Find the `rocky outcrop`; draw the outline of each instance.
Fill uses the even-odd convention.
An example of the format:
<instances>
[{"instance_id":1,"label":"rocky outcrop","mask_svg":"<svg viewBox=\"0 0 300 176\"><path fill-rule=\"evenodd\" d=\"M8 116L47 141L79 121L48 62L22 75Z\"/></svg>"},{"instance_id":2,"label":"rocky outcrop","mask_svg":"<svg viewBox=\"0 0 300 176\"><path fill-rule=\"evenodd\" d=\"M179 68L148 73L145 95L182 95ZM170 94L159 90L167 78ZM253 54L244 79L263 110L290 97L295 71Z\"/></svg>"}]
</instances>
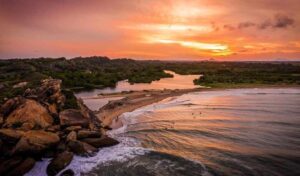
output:
<instances>
[{"instance_id":1,"label":"rocky outcrop","mask_svg":"<svg viewBox=\"0 0 300 176\"><path fill-rule=\"evenodd\" d=\"M26 98L25 102L16 109L8 116L4 125L6 127L10 127L8 128L15 127L21 127L25 124L27 127L26 129L31 130L33 128L42 129L52 125L53 121L53 120L52 116L48 113L47 109L44 107L39 103L33 100L27 99ZM29 129L28 128L29 125Z\"/></svg>"},{"instance_id":2,"label":"rocky outcrop","mask_svg":"<svg viewBox=\"0 0 300 176\"><path fill-rule=\"evenodd\" d=\"M90 156L97 152L97 148L109 146L117 144L118 142L105 136L105 130L101 125L101 121L95 116L93 112L86 107L80 99L78 102L71 91L61 91L61 80L48 79L41 82L41 86L34 89L27 89L22 96L17 97L7 100L0 108L0 175L22 175L29 171L34 166L35 162L43 157L55 157L51 161L47 169L48 175L56 175L70 163L73 157L73 153L82 156ZM75 175L71 170L63 173L65 175ZM67 97L72 97L72 101L65 98ZM68 96L65 96L64 92L68 92Z\"/></svg>"},{"instance_id":3,"label":"rocky outcrop","mask_svg":"<svg viewBox=\"0 0 300 176\"><path fill-rule=\"evenodd\" d=\"M67 166L69 165L73 158L73 153L71 152L66 151L64 152L59 154L53 159L51 161L47 168L47 174L50 176L55 176L57 174Z\"/></svg>"}]
</instances>

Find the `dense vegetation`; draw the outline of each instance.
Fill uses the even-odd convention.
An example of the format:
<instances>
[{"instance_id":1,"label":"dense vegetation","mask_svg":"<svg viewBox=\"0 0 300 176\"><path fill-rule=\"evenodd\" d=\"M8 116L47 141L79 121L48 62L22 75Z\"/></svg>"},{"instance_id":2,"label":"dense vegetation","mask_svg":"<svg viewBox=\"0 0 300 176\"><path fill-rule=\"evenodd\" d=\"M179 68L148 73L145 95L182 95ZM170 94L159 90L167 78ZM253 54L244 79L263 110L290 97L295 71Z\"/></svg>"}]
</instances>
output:
<instances>
[{"instance_id":1,"label":"dense vegetation","mask_svg":"<svg viewBox=\"0 0 300 176\"><path fill-rule=\"evenodd\" d=\"M40 80L49 77L63 79L63 88L72 89L83 89L109 87L115 86L117 81L127 79L131 83L146 83L166 77L171 77L172 75L166 73L162 70L171 70L180 74L198 74L205 75L194 81L194 83L213 87L233 87L265 84L272 85L277 84L300 85L300 62L173 62L151 61L137 61L129 59L117 59L111 60L106 57L90 57L84 58L79 57L68 60L63 58L16 59L6 60L0 60L0 104L4 98L8 98L20 94L25 89L29 87L34 87L38 85ZM11 87L21 82L29 82L26 86L15 88ZM71 101L70 105L73 106Z\"/></svg>"},{"instance_id":2,"label":"dense vegetation","mask_svg":"<svg viewBox=\"0 0 300 176\"><path fill-rule=\"evenodd\" d=\"M182 74L199 74L204 75L198 79L194 80L195 84L208 86L215 87L235 87L265 85L300 85L300 62L200 62L196 63L165 63L165 69L169 69L177 73Z\"/></svg>"},{"instance_id":3,"label":"dense vegetation","mask_svg":"<svg viewBox=\"0 0 300 176\"><path fill-rule=\"evenodd\" d=\"M165 77L172 77L172 75L165 73L160 65L154 64L148 64L144 62L135 61L130 59L119 59L111 60L106 57L90 57L84 58L79 57L68 60L63 58L58 58L54 59L50 58L28 59L22 59L0 60L0 104L4 97L8 98L19 94L29 87L34 87L40 84L40 80L49 77L61 79L63 82L63 88L74 89L87 89L109 87L115 86L117 81L128 79L130 83L149 83L152 81ZM28 84L21 88L11 88L21 82L28 82Z\"/></svg>"}]
</instances>

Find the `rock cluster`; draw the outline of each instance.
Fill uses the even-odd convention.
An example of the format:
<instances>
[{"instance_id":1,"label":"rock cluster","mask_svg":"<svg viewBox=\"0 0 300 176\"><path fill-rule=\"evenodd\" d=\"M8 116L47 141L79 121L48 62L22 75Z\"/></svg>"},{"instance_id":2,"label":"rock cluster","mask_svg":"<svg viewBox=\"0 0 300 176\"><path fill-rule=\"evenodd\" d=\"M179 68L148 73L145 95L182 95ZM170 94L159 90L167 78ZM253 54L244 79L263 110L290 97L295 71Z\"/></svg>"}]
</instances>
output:
<instances>
[{"instance_id":1,"label":"rock cluster","mask_svg":"<svg viewBox=\"0 0 300 176\"><path fill-rule=\"evenodd\" d=\"M98 148L112 146L119 142L105 135L105 131L97 117L83 104L81 100L77 101L78 109L66 109L67 98L61 90L61 81L54 79L47 79L42 81L41 86L34 89L27 89L24 93L24 95L7 100L0 108L0 175L22 175L31 170L37 160L47 157L53 158L47 168L47 174L51 176L56 175L72 161L74 154L84 156L90 156L97 152ZM67 170L63 174L74 174L73 170Z\"/></svg>"}]
</instances>

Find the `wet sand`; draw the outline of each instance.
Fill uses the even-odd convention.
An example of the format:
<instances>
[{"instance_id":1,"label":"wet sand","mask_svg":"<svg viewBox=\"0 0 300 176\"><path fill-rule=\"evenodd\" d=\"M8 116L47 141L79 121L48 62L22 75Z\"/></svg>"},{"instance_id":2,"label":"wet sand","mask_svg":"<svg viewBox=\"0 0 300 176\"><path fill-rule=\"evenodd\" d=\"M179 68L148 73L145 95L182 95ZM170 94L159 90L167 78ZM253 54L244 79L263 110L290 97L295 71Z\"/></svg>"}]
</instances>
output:
<instances>
[{"instance_id":1,"label":"wet sand","mask_svg":"<svg viewBox=\"0 0 300 176\"><path fill-rule=\"evenodd\" d=\"M118 93L106 94L99 95L99 98L122 97L124 97L123 98L119 100L115 100L111 101L96 112L97 117L102 121L104 126L109 126L112 128L117 128L123 125L120 123L122 122L118 121L118 117L122 114L126 112L130 112L141 107L155 103L169 97L178 96L191 92L203 91L204 90L209 90L209 88L194 88L196 89L191 89L171 90L167 89L163 90L156 90L134 91Z\"/></svg>"}]
</instances>

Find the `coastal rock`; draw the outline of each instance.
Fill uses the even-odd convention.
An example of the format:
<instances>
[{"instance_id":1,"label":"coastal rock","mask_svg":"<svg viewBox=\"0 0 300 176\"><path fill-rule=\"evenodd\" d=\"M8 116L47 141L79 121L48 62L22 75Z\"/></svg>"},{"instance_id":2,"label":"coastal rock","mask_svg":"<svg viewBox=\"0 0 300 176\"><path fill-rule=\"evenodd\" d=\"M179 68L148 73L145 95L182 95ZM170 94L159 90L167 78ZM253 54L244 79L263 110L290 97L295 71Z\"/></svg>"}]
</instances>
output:
<instances>
[{"instance_id":1,"label":"coastal rock","mask_svg":"<svg viewBox=\"0 0 300 176\"><path fill-rule=\"evenodd\" d=\"M15 147L13 151L15 153L20 153L27 152L38 153L57 144L59 144L58 143L60 139L58 135L57 134L43 131L27 131L19 141Z\"/></svg>"},{"instance_id":2,"label":"coastal rock","mask_svg":"<svg viewBox=\"0 0 300 176\"><path fill-rule=\"evenodd\" d=\"M67 142L70 141L76 141L77 139L77 135L75 131L71 131L67 136L67 140L66 138Z\"/></svg>"},{"instance_id":3,"label":"coastal rock","mask_svg":"<svg viewBox=\"0 0 300 176\"><path fill-rule=\"evenodd\" d=\"M86 116L87 120L88 118L90 122L89 124L89 128L92 130L96 130L100 128L101 126L101 122L93 112L84 104L82 99L80 99L77 101L81 112L85 118Z\"/></svg>"},{"instance_id":4,"label":"coastal rock","mask_svg":"<svg viewBox=\"0 0 300 176\"><path fill-rule=\"evenodd\" d=\"M73 170L69 169L66 170L59 175L61 176L74 176L75 174Z\"/></svg>"},{"instance_id":5,"label":"coastal rock","mask_svg":"<svg viewBox=\"0 0 300 176\"><path fill-rule=\"evenodd\" d=\"M48 176L55 176L57 174L67 166L69 165L73 158L73 153L71 152L66 151L64 152L59 154L53 159L52 159L50 163L47 167L47 172Z\"/></svg>"},{"instance_id":6,"label":"coastal rock","mask_svg":"<svg viewBox=\"0 0 300 176\"><path fill-rule=\"evenodd\" d=\"M67 132L73 131L77 131L82 129L82 127L80 126L70 126L65 129Z\"/></svg>"},{"instance_id":7,"label":"coastal rock","mask_svg":"<svg viewBox=\"0 0 300 176\"><path fill-rule=\"evenodd\" d=\"M79 130L77 135L78 139L89 138L96 138L101 137L101 133L98 131L81 130Z\"/></svg>"},{"instance_id":8,"label":"coastal rock","mask_svg":"<svg viewBox=\"0 0 300 176\"><path fill-rule=\"evenodd\" d=\"M10 171L17 167L22 161L24 159L20 158L22 157L16 156L1 162L0 167L0 175L5 175Z\"/></svg>"},{"instance_id":9,"label":"coastal rock","mask_svg":"<svg viewBox=\"0 0 300 176\"><path fill-rule=\"evenodd\" d=\"M32 158L27 158L24 160L17 166L12 169L10 169L12 170L5 175L7 176L18 176L23 175L28 172L33 168L35 164L35 160Z\"/></svg>"},{"instance_id":10,"label":"coastal rock","mask_svg":"<svg viewBox=\"0 0 300 176\"><path fill-rule=\"evenodd\" d=\"M120 143L116 140L112 138L105 136L101 138L87 138L80 140L87 143L97 148L103 147L107 147L119 144Z\"/></svg>"},{"instance_id":11,"label":"coastal rock","mask_svg":"<svg viewBox=\"0 0 300 176\"><path fill-rule=\"evenodd\" d=\"M49 127L45 130L51 132L55 132L60 130L60 125L54 125Z\"/></svg>"},{"instance_id":12,"label":"coastal rock","mask_svg":"<svg viewBox=\"0 0 300 176\"><path fill-rule=\"evenodd\" d=\"M82 115L81 111L74 109L69 109L62 111L59 115L60 120L60 124L64 126L81 126L88 127L89 124L89 120Z\"/></svg>"},{"instance_id":13,"label":"coastal rock","mask_svg":"<svg viewBox=\"0 0 300 176\"><path fill-rule=\"evenodd\" d=\"M86 155L89 156L98 151L97 150L95 147L94 147L84 142L76 141L71 141L68 143L68 147L76 154L86 156Z\"/></svg>"},{"instance_id":14,"label":"coastal rock","mask_svg":"<svg viewBox=\"0 0 300 176\"><path fill-rule=\"evenodd\" d=\"M13 144L17 142L24 134L24 132L19 130L9 129L0 129L0 137L4 142Z\"/></svg>"},{"instance_id":15,"label":"coastal rock","mask_svg":"<svg viewBox=\"0 0 300 176\"><path fill-rule=\"evenodd\" d=\"M1 114L5 117L7 116L20 105L23 104L25 99L22 97L14 97L16 98L12 98L8 100L1 106L0 110L0 114Z\"/></svg>"},{"instance_id":16,"label":"coastal rock","mask_svg":"<svg viewBox=\"0 0 300 176\"><path fill-rule=\"evenodd\" d=\"M5 126L8 127L16 127L21 126L25 123L29 123L33 124L34 127L38 127L43 128L50 126L53 122L53 121L52 117L48 114L48 112L42 105L37 102L36 101L27 99L24 104L21 105L8 116L6 120Z\"/></svg>"}]
</instances>

